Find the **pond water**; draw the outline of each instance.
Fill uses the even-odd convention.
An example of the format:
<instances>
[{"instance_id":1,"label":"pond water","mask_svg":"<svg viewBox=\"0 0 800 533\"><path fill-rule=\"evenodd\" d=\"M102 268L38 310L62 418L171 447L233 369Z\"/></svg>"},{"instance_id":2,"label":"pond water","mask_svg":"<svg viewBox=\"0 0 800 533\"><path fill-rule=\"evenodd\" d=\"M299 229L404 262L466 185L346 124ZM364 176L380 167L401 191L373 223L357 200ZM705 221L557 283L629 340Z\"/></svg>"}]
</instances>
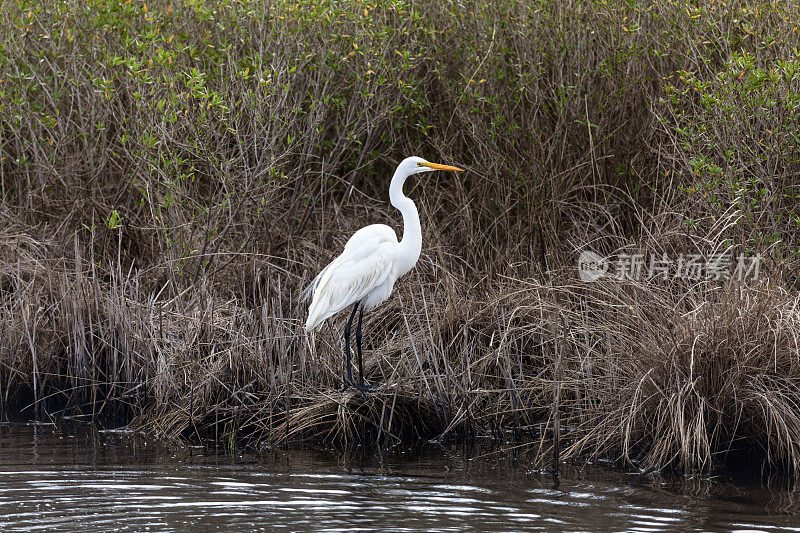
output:
<instances>
[{"instance_id":1,"label":"pond water","mask_svg":"<svg viewBox=\"0 0 800 533\"><path fill-rule=\"evenodd\" d=\"M126 433L100 432L87 425L7 424L0 425L0 530L145 531L426 531L602 530L607 531L755 531L800 530L797 492L753 483L653 478L632 485L633 474L594 466L586 469L567 468L557 490L547 474L532 470L526 454L432 445L410 451L357 450L347 453L327 448L266 450L258 454L213 454L206 449L170 445Z\"/></svg>"}]
</instances>

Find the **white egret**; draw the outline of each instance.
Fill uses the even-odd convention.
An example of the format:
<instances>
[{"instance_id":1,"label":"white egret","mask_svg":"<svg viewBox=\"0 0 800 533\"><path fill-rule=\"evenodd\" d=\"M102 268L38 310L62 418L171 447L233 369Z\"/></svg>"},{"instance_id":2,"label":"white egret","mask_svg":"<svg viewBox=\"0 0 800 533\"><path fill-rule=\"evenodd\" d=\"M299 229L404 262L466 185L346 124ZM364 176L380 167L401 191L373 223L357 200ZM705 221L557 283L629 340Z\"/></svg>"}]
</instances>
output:
<instances>
[{"instance_id":1,"label":"white egret","mask_svg":"<svg viewBox=\"0 0 800 533\"><path fill-rule=\"evenodd\" d=\"M399 164L390 183L389 194L391 204L402 212L404 228L402 240L398 240L395 231L387 225L375 224L359 229L346 243L344 251L320 272L304 292L304 296L312 298L305 327L309 332L317 328L328 318L351 305L352 311L344 330L346 358L346 381L361 391L369 388L364 384L361 348L361 325L364 309L372 309L388 299L396 280L414 267L421 253L422 233L418 211L414 202L403 193L403 185L410 175L437 170L463 171L456 167L432 163L418 157L408 157ZM350 345L350 330L356 311L360 311L356 332L359 378L358 385L352 379Z\"/></svg>"}]
</instances>

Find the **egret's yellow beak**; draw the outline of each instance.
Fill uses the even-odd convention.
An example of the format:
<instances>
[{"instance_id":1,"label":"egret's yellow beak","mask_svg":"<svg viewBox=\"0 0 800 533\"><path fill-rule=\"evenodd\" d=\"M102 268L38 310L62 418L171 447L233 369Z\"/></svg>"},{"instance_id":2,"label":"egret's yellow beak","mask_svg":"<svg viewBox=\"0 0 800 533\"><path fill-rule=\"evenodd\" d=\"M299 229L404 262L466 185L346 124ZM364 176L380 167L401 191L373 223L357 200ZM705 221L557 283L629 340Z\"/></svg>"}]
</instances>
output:
<instances>
[{"instance_id":1,"label":"egret's yellow beak","mask_svg":"<svg viewBox=\"0 0 800 533\"><path fill-rule=\"evenodd\" d=\"M460 171L464 170L457 167L439 164L427 162L421 162L417 165L424 166L430 168L434 170L441 170Z\"/></svg>"}]
</instances>

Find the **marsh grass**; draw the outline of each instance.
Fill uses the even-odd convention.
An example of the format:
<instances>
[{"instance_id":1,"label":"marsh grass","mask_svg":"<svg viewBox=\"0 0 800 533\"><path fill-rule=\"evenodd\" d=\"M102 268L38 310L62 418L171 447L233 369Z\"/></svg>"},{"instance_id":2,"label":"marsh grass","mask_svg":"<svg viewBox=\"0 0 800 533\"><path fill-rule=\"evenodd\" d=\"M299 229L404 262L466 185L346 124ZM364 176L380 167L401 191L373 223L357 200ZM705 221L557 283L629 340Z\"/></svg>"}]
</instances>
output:
<instances>
[{"instance_id":1,"label":"marsh grass","mask_svg":"<svg viewBox=\"0 0 800 533\"><path fill-rule=\"evenodd\" d=\"M798 134L800 79L796 8L764 2L709 3L559 2L475 3L190 1L19 1L0 6L0 397L6 410L31 409L124 423L171 437L274 444L305 439L381 442L521 433L546 457L555 388L559 388L564 458L607 457L658 467L706 471L736 456L796 474L800 459L797 320ZM420 263L383 307L365 317L365 373L382 388L367 396L339 389L342 366L341 324L335 321L313 337L304 336L299 292L357 228L372 222L401 223L385 198L392 166L410 153L468 168L464 176L434 175L407 188L420 207L426 239ZM602 254L759 253L765 258L760 281L578 281L576 257L586 247ZM555 356L561 356L561 379L555 380Z\"/></svg>"}]
</instances>

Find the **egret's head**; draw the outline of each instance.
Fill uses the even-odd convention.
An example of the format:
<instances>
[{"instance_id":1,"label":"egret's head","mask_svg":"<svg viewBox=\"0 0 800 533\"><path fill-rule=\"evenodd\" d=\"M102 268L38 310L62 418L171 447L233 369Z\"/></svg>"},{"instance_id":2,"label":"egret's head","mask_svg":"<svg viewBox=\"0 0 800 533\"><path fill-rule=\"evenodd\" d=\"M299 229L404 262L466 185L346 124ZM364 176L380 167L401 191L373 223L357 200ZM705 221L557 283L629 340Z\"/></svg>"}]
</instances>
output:
<instances>
[{"instance_id":1,"label":"egret's head","mask_svg":"<svg viewBox=\"0 0 800 533\"><path fill-rule=\"evenodd\" d=\"M457 167L432 163L420 157L408 157L401 162L398 168L403 170L406 175L410 175L423 172L428 172L436 170L441 170L462 171L464 170Z\"/></svg>"}]
</instances>

